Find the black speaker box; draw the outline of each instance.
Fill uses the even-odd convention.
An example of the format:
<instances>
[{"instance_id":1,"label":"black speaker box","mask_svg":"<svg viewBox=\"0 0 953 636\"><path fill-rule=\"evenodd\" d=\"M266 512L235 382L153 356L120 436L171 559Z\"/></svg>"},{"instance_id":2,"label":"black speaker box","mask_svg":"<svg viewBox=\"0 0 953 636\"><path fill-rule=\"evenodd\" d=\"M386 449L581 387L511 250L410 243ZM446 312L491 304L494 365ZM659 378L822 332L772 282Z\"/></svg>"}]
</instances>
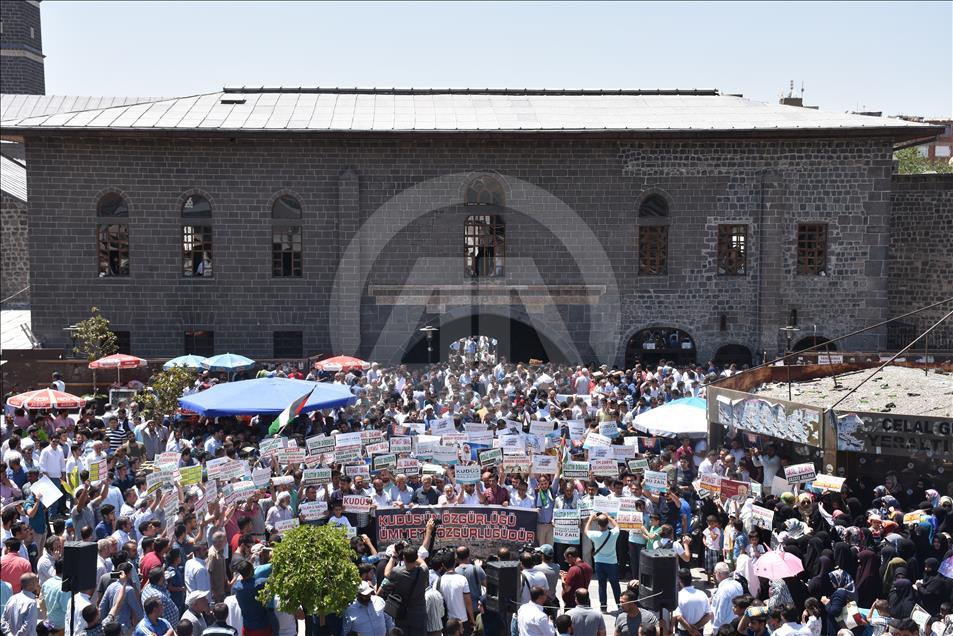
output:
<instances>
[{"instance_id":1,"label":"black speaker box","mask_svg":"<svg viewBox=\"0 0 953 636\"><path fill-rule=\"evenodd\" d=\"M68 581L72 591L77 592L96 588L97 584L96 578L97 564L97 544L92 542L67 541L64 546L62 579L64 583Z\"/></svg>"},{"instance_id":2,"label":"black speaker box","mask_svg":"<svg viewBox=\"0 0 953 636\"><path fill-rule=\"evenodd\" d=\"M485 603L488 610L501 614L506 614L515 612L518 606L519 588L520 578L518 561L496 561L492 562L485 562L483 566L486 576L486 590Z\"/></svg>"},{"instance_id":3,"label":"black speaker box","mask_svg":"<svg viewBox=\"0 0 953 636\"><path fill-rule=\"evenodd\" d=\"M657 611L663 608L673 611L677 606L677 558L673 549L657 549L655 550L644 550L640 553L639 596L640 606L646 609Z\"/></svg>"}]
</instances>

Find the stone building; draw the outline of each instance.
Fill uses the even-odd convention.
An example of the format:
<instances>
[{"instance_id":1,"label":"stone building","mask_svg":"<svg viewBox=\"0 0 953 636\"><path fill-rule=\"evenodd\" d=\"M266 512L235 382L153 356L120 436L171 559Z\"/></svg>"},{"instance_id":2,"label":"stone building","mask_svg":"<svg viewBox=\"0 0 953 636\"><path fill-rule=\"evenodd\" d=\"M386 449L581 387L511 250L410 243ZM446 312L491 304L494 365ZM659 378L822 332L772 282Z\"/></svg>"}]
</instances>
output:
<instances>
[{"instance_id":1,"label":"stone building","mask_svg":"<svg viewBox=\"0 0 953 636\"><path fill-rule=\"evenodd\" d=\"M317 352L354 353L387 362L420 362L443 355L452 340L475 332L498 338L511 357L631 363L638 359L706 360L714 356L746 362L786 347L780 328L794 323L804 338L831 338L886 318L905 302L890 290L898 272L891 259L914 249L894 241L893 229L910 223L891 217L893 144L937 133L933 127L902 121L765 104L713 91L610 91L243 89L192 97L9 119L1 126L4 140L25 142L29 170L30 268L33 331L47 347L66 344L63 329L99 306L139 356L236 351L255 357L293 357ZM939 178L924 190L903 189L905 215L932 204L933 225L919 228L919 240L941 247L953 217L946 180ZM886 328L841 343L841 349L876 351L888 345ZM916 291L916 302L953 291L941 274ZM438 327L430 352L420 328ZM921 267L932 267L932 255L920 252Z\"/></svg>"},{"instance_id":2,"label":"stone building","mask_svg":"<svg viewBox=\"0 0 953 636\"><path fill-rule=\"evenodd\" d=\"M40 9L38 0L4 0L0 5L0 94L26 94L41 95L45 93L44 57L42 47Z\"/></svg>"}]
</instances>

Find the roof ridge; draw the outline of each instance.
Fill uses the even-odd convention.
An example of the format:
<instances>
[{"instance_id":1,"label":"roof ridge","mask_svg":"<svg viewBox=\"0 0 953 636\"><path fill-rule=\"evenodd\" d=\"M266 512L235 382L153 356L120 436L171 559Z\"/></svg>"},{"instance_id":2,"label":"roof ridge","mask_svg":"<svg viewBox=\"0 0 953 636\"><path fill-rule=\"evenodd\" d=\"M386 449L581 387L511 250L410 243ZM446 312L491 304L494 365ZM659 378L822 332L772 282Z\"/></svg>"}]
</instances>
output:
<instances>
[{"instance_id":1,"label":"roof ridge","mask_svg":"<svg viewBox=\"0 0 953 636\"><path fill-rule=\"evenodd\" d=\"M367 87L304 87L224 86L221 92L248 94L273 93L291 94L308 93L339 94L383 94L406 95L448 94L463 95L569 95L602 96L620 95L637 96L641 95L662 96L718 96L723 95L716 89L582 89L510 88L405 88L393 87L389 88Z\"/></svg>"}]
</instances>

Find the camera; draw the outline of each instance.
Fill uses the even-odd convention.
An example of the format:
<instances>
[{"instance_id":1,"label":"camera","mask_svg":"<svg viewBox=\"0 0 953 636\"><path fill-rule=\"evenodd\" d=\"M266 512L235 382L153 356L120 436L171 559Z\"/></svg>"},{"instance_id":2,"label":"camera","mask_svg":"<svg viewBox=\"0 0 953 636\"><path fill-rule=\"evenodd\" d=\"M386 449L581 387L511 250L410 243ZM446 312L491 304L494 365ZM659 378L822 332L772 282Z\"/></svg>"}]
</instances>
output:
<instances>
[{"instance_id":1,"label":"camera","mask_svg":"<svg viewBox=\"0 0 953 636\"><path fill-rule=\"evenodd\" d=\"M111 571L109 575L111 580L118 580L120 576L120 572L118 571Z\"/></svg>"}]
</instances>

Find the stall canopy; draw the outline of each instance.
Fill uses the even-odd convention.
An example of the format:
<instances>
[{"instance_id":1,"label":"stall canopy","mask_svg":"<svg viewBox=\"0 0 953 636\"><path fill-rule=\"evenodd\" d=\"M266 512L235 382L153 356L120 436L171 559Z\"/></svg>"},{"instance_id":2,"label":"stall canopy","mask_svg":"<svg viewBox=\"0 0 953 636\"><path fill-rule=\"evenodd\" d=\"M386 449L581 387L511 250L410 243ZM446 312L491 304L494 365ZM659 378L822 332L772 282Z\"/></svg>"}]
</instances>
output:
<instances>
[{"instance_id":1,"label":"stall canopy","mask_svg":"<svg viewBox=\"0 0 953 636\"><path fill-rule=\"evenodd\" d=\"M638 429L646 432L654 436L670 437L685 436L696 437L706 435L708 431L707 412L706 400L699 398L682 398L668 403L640 414L633 418L633 425Z\"/></svg>"},{"instance_id":2,"label":"stall canopy","mask_svg":"<svg viewBox=\"0 0 953 636\"><path fill-rule=\"evenodd\" d=\"M301 412L308 412L320 409L343 407L354 402L356 398L347 387L329 384L283 378L261 378L219 384L207 390L180 398L179 403L184 408L202 415L215 417L228 415L279 414L294 401L307 393L314 386L315 390Z\"/></svg>"}]
</instances>

